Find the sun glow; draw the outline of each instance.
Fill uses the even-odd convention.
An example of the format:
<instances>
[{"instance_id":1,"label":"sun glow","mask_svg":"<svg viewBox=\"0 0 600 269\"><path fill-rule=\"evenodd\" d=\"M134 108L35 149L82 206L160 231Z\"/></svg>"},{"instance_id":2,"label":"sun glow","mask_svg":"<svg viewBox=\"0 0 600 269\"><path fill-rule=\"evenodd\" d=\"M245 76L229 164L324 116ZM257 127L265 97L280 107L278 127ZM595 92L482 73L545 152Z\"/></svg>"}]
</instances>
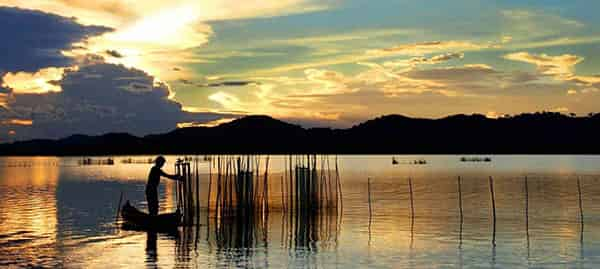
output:
<instances>
[{"instance_id":1,"label":"sun glow","mask_svg":"<svg viewBox=\"0 0 600 269\"><path fill-rule=\"evenodd\" d=\"M165 80L170 80L182 76L181 72L173 72L173 67L189 60L189 55L184 50L206 44L212 32L209 26L204 24L200 21L201 12L196 5L185 4L175 7L162 9L154 14L139 18L138 20L111 33L89 39L84 49L70 51L65 53L72 55L85 55L89 53L104 55L107 62L115 64L122 64L128 67L141 69L156 77ZM115 51L119 55L107 54L106 51Z\"/></svg>"},{"instance_id":2,"label":"sun glow","mask_svg":"<svg viewBox=\"0 0 600 269\"><path fill-rule=\"evenodd\" d=\"M198 31L193 26L199 19L201 13L192 5L183 5L178 7L163 10L154 15L143 18L129 27L112 35L111 39L117 42L142 42L148 44L154 44L163 46L186 47L190 46L190 36L198 38ZM200 40L206 41L205 37L203 34Z\"/></svg>"}]
</instances>

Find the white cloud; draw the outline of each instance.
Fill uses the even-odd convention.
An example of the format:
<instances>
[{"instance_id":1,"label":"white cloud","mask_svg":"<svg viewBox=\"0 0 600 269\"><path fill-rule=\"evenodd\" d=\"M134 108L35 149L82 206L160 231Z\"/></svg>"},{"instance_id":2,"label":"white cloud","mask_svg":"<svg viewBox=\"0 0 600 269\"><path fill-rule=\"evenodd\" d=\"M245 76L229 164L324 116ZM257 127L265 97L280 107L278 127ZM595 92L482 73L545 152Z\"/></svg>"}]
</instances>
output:
<instances>
[{"instance_id":1,"label":"white cloud","mask_svg":"<svg viewBox=\"0 0 600 269\"><path fill-rule=\"evenodd\" d=\"M573 77L573 67L585 59L575 55L567 54L556 56L552 56L545 54L531 54L527 52L518 52L505 55L504 58L510 60L528 63L535 65L541 74L552 76L561 80L569 79Z\"/></svg>"},{"instance_id":2,"label":"white cloud","mask_svg":"<svg viewBox=\"0 0 600 269\"><path fill-rule=\"evenodd\" d=\"M406 55L415 56L427 54L431 53L442 52L452 50L477 50L485 48L489 48L489 45L482 45L473 43L469 41L434 41L430 42L425 42L410 44L404 44L393 47L380 49L368 50L366 54L373 55L383 56L394 55Z\"/></svg>"}]
</instances>

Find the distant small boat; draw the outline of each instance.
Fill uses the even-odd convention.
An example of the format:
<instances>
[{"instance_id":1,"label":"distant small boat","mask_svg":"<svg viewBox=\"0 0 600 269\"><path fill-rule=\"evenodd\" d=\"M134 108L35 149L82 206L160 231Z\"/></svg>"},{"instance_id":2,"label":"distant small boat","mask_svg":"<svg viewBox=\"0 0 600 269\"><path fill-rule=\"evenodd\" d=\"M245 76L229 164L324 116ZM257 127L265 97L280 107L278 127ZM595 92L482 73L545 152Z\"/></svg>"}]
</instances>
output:
<instances>
[{"instance_id":1,"label":"distant small boat","mask_svg":"<svg viewBox=\"0 0 600 269\"><path fill-rule=\"evenodd\" d=\"M161 214L157 216L151 216L148 214L139 210L133 206L132 206L128 200L122 208L121 215L123 219L123 225L125 228L134 229L154 231L172 231L177 229L181 224L181 218L182 216L178 209L175 213Z\"/></svg>"},{"instance_id":2,"label":"distant small boat","mask_svg":"<svg viewBox=\"0 0 600 269\"><path fill-rule=\"evenodd\" d=\"M102 159L94 160L96 159L87 158L83 158L77 162L80 165L114 165L114 161L112 158Z\"/></svg>"},{"instance_id":3,"label":"distant small boat","mask_svg":"<svg viewBox=\"0 0 600 269\"><path fill-rule=\"evenodd\" d=\"M152 158L144 159L138 159L126 158L128 159L123 159L122 158L121 163L126 164L150 164L154 163L154 160Z\"/></svg>"},{"instance_id":4,"label":"distant small boat","mask_svg":"<svg viewBox=\"0 0 600 269\"><path fill-rule=\"evenodd\" d=\"M395 165L399 164L399 163L395 158L394 156L392 159L392 164Z\"/></svg>"},{"instance_id":5,"label":"distant small boat","mask_svg":"<svg viewBox=\"0 0 600 269\"><path fill-rule=\"evenodd\" d=\"M462 162L490 162L493 160L489 157L482 158L480 157L471 157L469 158L465 157L461 157L460 160Z\"/></svg>"},{"instance_id":6,"label":"distant small boat","mask_svg":"<svg viewBox=\"0 0 600 269\"><path fill-rule=\"evenodd\" d=\"M427 164L427 161L423 159L421 159L413 161L413 164L418 165L423 165Z\"/></svg>"}]
</instances>

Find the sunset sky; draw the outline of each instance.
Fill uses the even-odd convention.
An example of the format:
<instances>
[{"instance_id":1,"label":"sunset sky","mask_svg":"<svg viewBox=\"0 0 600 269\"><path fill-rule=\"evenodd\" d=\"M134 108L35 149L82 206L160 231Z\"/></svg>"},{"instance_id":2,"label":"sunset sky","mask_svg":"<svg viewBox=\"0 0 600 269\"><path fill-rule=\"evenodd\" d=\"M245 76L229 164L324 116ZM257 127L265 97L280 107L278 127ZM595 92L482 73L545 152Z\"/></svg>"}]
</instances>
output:
<instances>
[{"instance_id":1,"label":"sunset sky","mask_svg":"<svg viewBox=\"0 0 600 269\"><path fill-rule=\"evenodd\" d=\"M364 120L386 114L401 114L417 117L437 118L460 113L478 113L493 117L524 112L553 111L583 115L600 110L600 2L591 0L513 0L491 1L474 0L320 1L288 0L269 1L199 0L120 0L0 0L0 142L36 138L59 138L74 134L100 134L110 132L128 132L138 135L165 132L177 127L218 124L247 114L264 114L306 126L349 127Z\"/></svg>"}]
</instances>

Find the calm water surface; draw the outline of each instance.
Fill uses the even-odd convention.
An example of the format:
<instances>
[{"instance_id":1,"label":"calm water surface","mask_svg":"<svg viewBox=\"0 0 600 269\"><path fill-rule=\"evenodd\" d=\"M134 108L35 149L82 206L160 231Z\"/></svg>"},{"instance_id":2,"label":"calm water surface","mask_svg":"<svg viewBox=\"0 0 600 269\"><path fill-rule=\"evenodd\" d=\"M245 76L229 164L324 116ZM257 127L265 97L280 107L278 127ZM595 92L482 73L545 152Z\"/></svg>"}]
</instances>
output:
<instances>
[{"instance_id":1,"label":"calm water surface","mask_svg":"<svg viewBox=\"0 0 600 269\"><path fill-rule=\"evenodd\" d=\"M540 267L547 268L600 268L600 156L492 156L492 163L460 163L460 156L395 156L400 165L392 165L392 156L339 156L339 164L343 193L343 212L313 216L317 221L302 227L294 227L287 215L278 210L281 199L279 183L284 164L282 156L273 156L269 172L272 210L268 217L259 221L222 222L216 227L213 214L203 210L199 226L182 228L176 235L158 234L122 230L115 216L120 193L139 207L145 209L144 190L149 164L124 164L117 157L113 166L79 166L76 158L18 157L0 158L0 267L58 267L81 268L148 267L212 268L216 267L299 268L424 268L487 267L510 268ZM175 207L174 184L164 179L161 188L161 211L171 211ZM497 220L494 244L489 185L489 176L494 178ZM413 182L415 216L411 217L408 178ZM463 220L459 217L458 176L461 180ZM207 183L209 163L200 165L202 183ZM581 221L577 185L578 178L581 186L583 225ZM367 179L371 178L371 215L369 211ZM402 164L420 158L427 160L427 165ZM165 170L172 173L175 156L170 156ZM206 205L206 188L202 188L202 204ZM527 194L529 217L525 216ZM528 185L528 193L524 192L525 177Z\"/></svg>"}]
</instances>

